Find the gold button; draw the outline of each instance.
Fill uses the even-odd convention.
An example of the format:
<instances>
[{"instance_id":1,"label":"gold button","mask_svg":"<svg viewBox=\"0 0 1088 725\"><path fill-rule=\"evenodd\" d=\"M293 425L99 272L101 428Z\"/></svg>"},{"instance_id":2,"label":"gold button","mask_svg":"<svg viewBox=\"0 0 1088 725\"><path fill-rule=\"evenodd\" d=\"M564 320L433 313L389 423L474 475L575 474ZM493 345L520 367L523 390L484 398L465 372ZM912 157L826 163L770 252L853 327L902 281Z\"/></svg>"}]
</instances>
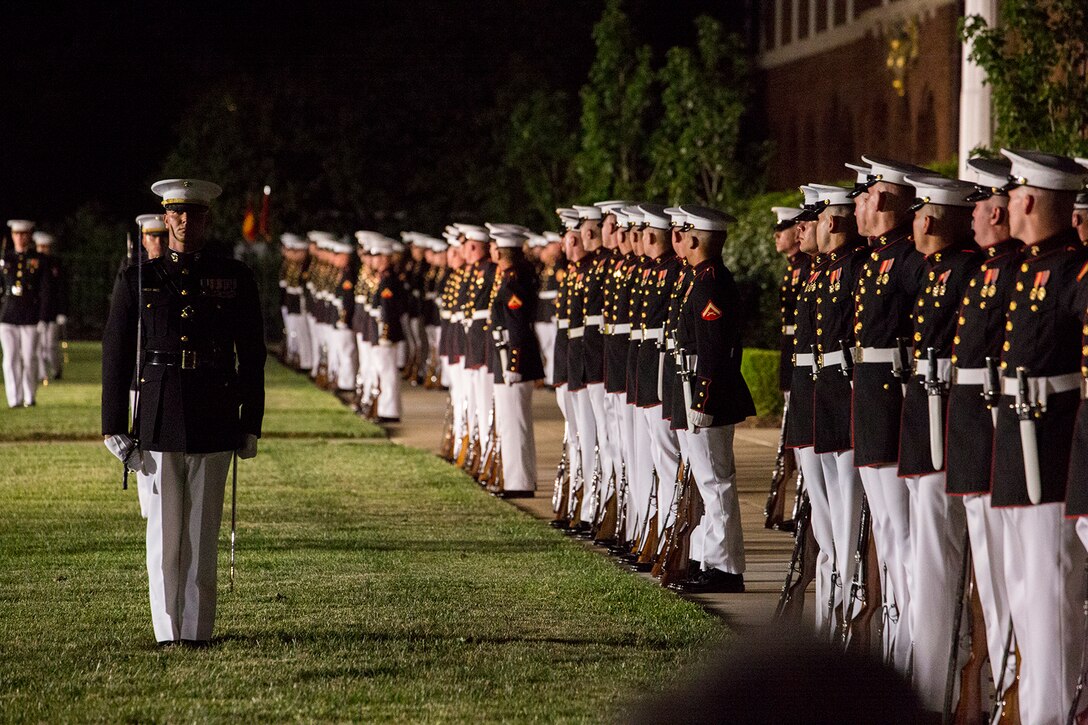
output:
<instances>
[{"instance_id":1,"label":"gold button","mask_svg":"<svg viewBox=\"0 0 1088 725\"><path fill-rule=\"evenodd\" d=\"M1008 352L1011 348L1009 341L1005 341L1002 347L1003 351Z\"/></svg>"},{"instance_id":2,"label":"gold button","mask_svg":"<svg viewBox=\"0 0 1088 725\"><path fill-rule=\"evenodd\" d=\"M977 280L975 279L971 279L969 283L970 288L971 287L975 287L977 282Z\"/></svg>"},{"instance_id":3,"label":"gold button","mask_svg":"<svg viewBox=\"0 0 1088 725\"><path fill-rule=\"evenodd\" d=\"M1016 289L1019 293L1020 292L1024 290L1024 285L1022 281L1018 281L1016 285Z\"/></svg>"},{"instance_id":4,"label":"gold button","mask_svg":"<svg viewBox=\"0 0 1088 725\"><path fill-rule=\"evenodd\" d=\"M966 320L965 317L961 316L958 319L958 324L961 325L965 324Z\"/></svg>"},{"instance_id":5,"label":"gold button","mask_svg":"<svg viewBox=\"0 0 1088 725\"><path fill-rule=\"evenodd\" d=\"M1013 329L1013 325L1011 320L1007 321L1007 322L1005 327L1006 331L1010 331Z\"/></svg>"},{"instance_id":6,"label":"gold button","mask_svg":"<svg viewBox=\"0 0 1088 725\"><path fill-rule=\"evenodd\" d=\"M883 387L884 390L889 390L889 386L888 384L884 384Z\"/></svg>"},{"instance_id":7,"label":"gold button","mask_svg":"<svg viewBox=\"0 0 1088 725\"><path fill-rule=\"evenodd\" d=\"M180 338L180 339L182 342L186 342L189 340L188 336L184 335L183 334Z\"/></svg>"},{"instance_id":8,"label":"gold button","mask_svg":"<svg viewBox=\"0 0 1088 725\"><path fill-rule=\"evenodd\" d=\"M1020 268L1021 272L1028 272L1029 268L1029 266L1027 263L1023 263Z\"/></svg>"}]
</instances>

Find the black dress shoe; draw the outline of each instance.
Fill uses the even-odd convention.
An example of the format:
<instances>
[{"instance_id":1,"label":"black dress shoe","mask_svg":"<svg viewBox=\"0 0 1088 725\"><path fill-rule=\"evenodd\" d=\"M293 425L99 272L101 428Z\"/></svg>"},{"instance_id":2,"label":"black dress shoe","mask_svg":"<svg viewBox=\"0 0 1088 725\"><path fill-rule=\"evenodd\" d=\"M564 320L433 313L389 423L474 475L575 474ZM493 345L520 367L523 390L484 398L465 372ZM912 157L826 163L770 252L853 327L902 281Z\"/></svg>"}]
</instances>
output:
<instances>
[{"instance_id":1,"label":"black dress shoe","mask_svg":"<svg viewBox=\"0 0 1088 725\"><path fill-rule=\"evenodd\" d=\"M581 537L591 535L591 528L589 524L585 522L579 522L578 524L568 527L564 532L574 536Z\"/></svg>"},{"instance_id":2,"label":"black dress shoe","mask_svg":"<svg viewBox=\"0 0 1088 725\"><path fill-rule=\"evenodd\" d=\"M495 492L495 496L502 499L531 498L535 497L535 492L526 490L503 490Z\"/></svg>"},{"instance_id":3,"label":"black dress shoe","mask_svg":"<svg viewBox=\"0 0 1088 725\"><path fill-rule=\"evenodd\" d=\"M379 424L399 424L401 421L401 419L396 417L378 417L375 422Z\"/></svg>"},{"instance_id":4,"label":"black dress shoe","mask_svg":"<svg viewBox=\"0 0 1088 725\"><path fill-rule=\"evenodd\" d=\"M210 647L210 642L207 640L196 640L182 639L180 642L183 647L190 649L204 649Z\"/></svg>"},{"instance_id":5,"label":"black dress shoe","mask_svg":"<svg viewBox=\"0 0 1088 725\"><path fill-rule=\"evenodd\" d=\"M630 565L630 569L635 572L642 573L647 573L651 571L653 567L653 564L649 562L645 563L641 563L636 561L636 562Z\"/></svg>"},{"instance_id":6,"label":"black dress shoe","mask_svg":"<svg viewBox=\"0 0 1088 725\"><path fill-rule=\"evenodd\" d=\"M569 521L565 519L559 520L553 520L548 523L552 528L564 530L569 527Z\"/></svg>"},{"instance_id":7,"label":"black dress shoe","mask_svg":"<svg viewBox=\"0 0 1088 725\"><path fill-rule=\"evenodd\" d=\"M180 640L167 640L157 642L157 647L161 649L171 649L176 647L180 645Z\"/></svg>"},{"instance_id":8,"label":"black dress shoe","mask_svg":"<svg viewBox=\"0 0 1088 725\"><path fill-rule=\"evenodd\" d=\"M715 569L710 569L702 572L699 576L681 583L676 587L680 591L691 594L722 593L741 593L745 591L743 575L730 573Z\"/></svg>"}]
</instances>

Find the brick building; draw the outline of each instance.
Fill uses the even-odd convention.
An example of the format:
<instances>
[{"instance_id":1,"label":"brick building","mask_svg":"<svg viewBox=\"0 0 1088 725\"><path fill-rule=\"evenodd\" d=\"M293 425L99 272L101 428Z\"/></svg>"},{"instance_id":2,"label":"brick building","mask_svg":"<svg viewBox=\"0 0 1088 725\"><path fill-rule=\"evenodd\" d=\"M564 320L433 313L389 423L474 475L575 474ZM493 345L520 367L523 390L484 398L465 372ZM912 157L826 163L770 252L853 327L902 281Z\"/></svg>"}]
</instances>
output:
<instances>
[{"instance_id":1,"label":"brick building","mask_svg":"<svg viewBox=\"0 0 1088 725\"><path fill-rule=\"evenodd\" d=\"M767 178L772 188L787 188L802 182L843 180L849 175L841 165L867 152L921 164L949 160L958 153L962 48L956 26L964 11L962 0L763 0L757 4L757 62L762 73L767 134L776 147Z\"/></svg>"}]
</instances>

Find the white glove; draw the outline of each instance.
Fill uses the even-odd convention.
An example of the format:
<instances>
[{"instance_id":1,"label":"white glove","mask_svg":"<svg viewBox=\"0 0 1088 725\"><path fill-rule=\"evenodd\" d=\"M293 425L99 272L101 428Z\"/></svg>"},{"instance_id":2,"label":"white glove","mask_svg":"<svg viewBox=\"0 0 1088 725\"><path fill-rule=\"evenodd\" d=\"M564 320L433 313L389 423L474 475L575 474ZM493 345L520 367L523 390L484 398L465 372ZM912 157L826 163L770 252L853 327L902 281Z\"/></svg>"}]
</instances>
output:
<instances>
[{"instance_id":1,"label":"white glove","mask_svg":"<svg viewBox=\"0 0 1088 725\"><path fill-rule=\"evenodd\" d=\"M386 339L381 339L379 342L379 346L384 348L393 347L394 343L390 340Z\"/></svg>"},{"instance_id":2,"label":"white glove","mask_svg":"<svg viewBox=\"0 0 1088 725\"><path fill-rule=\"evenodd\" d=\"M238 458L245 460L254 458L257 454L257 436L250 434L246 434L243 444L236 451Z\"/></svg>"},{"instance_id":3,"label":"white glove","mask_svg":"<svg viewBox=\"0 0 1088 725\"><path fill-rule=\"evenodd\" d=\"M710 427L713 422L713 417L702 412L697 411L693 409L689 409L688 414L688 421L691 426L698 428Z\"/></svg>"},{"instance_id":4,"label":"white glove","mask_svg":"<svg viewBox=\"0 0 1088 725\"><path fill-rule=\"evenodd\" d=\"M348 328L346 322L340 321L338 321L335 325L335 329L339 330L343 330Z\"/></svg>"},{"instance_id":5,"label":"white glove","mask_svg":"<svg viewBox=\"0 0 1088 725\"><path fill-rule=\"evenodd\" d=\"M108 437L104 440L104 444L110 452L122 462L126 464L129 470L136 472L142 472L142 453L138 450L132 451L135 444L129 436L125 434L117 434Z\"/></svg>"},{"instance_id":6,"label":"white glove","mask_svg":"<svg viewBox=\"0 0 1088 725\"><path fill-rule=\"evenodd\" d=\"M56 318L56 324L62 326L66 325L67 319L66 315L58 314Z\"/></svg>"},{"instance_id":7,"label":"white glove","mask_svg":"<svg viewBox=\"0 0 1088 725\"><path fill-rule=\"evenodd\" d=\"M514 372L508 371L504 371L503 376L504 384L511 385L522 382L522 374Z\"/></svg>"}]
</instances>

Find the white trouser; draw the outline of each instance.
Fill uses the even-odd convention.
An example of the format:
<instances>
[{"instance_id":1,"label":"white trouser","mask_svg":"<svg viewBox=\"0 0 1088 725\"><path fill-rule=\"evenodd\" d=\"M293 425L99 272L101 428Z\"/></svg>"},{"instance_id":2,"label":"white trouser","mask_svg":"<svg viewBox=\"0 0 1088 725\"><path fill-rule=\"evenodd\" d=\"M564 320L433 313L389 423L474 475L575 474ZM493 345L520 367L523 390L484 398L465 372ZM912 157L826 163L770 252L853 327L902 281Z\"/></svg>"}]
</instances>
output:
<instances>
[{"instance_id":1,"label":"white trouser","mask_svg":"<svg viewBox=\"0 0 1088 725\"><path fill-rule=\"evenodd\" d=\"M147 565L153 626L157 641L191 640L208 641L212 636L216 607L217 556L219 530L222 516L225 484L233 452L225 451L208 454L188 454L180 452L152 452L144 454L144 463L152 482L147 529Z\"/></svg>"},{"instance_id":2,"label":"white trouser","mask_svg":"<svg viewBox=\"0 0 1088 725\"><path fill-rule=\"evenodd\" d=\"M503 489L513 491L532 491L536 489L536 450L531 405L534 382L521 382L513 384L494 384L494 397L497 435L501 446L502 460Z\"/></svg>"},{"instance_id":3,"label":"white trouser","mask_svg":"<svg viewBox=\"0 0 1088 725\"><path fill-rule=\"evenodd\" d=\"M955 618L963 600L958 597L962 583L965 551L966 518L961 499L946 494L946 474L942 472L906 478L910 504L910 567L908 577L913 654L912 683L924 709L931 712L942 711L947 681ZM960 647L955 668L957 675L965 650Z\"/></svg>"},{"instance_id":4,"label":"white trouser","mask_svg":"<svg viewBox=\"0 0 1088 725\"><path fill-rule=\"evenodd\" d=\"M374 384L377 382L373 353L373 346L370 342L365 341L361 333L355 333L355 339L357 350L358 365L355 385L365 392Z\"/></svg>"},{"instance_id":5,"label":"white trouser","mask_svg":"<svg viewBox=\"0 0 1088 725\"><path fill-rule=\"evenodd\" d=\"M835 551L834 559L841 591L842 606L841 610L845 621L854 618L861 605L860 599L855 603L854 611L846 612L848 595L856 568L857 543L859 534L863 492L860 476L853 464L853 450L819 454L828 500Z\"/></svg>"},{"instance_id":6,"label":"white trouser","mask_svg":"<svg viewBox=\"0 0 1088 725\"><path fill-rule=\"evenodd\" d=\"M1000 512L990 507L990 494L971 494L963 497L977 591L983 611L987 647L994 683L1003 682L1006 688L1014 682L1015 672L1015 642L1011 645L1003 680L1001 670L1010 621L1008 594L1005 584L1003 526Z\"/></svg>"},{"instance_id":7,"label":"white trouser","mask_svg":"<svg viewBox=\"0 0 1088 725\"><path fill-rule=\"evenodd\" d=\"M1074 521L1064 518L1064 503L1047 504L999 509L1003 524L1005 551L1005 572L1012 620L1021 658L1019 693L1021 722L1043 725L1064 725L1079 673L1083 643L1084 553L1078 540Z\"/></svg>"},{"instance_id":8,"label":"white trouser","mask_svg":"<svg viewBox=\"0 0 1088 725\"><path fill-rule=\"evenodd\" d=\"M0 327L0 346L3 356L3 374L8 405L13 408L34 403L38 383L37 368L38 325L17 325L2 323Z\"/></svg>"},{"instance_id":9,"label":"white trouser","mask_svg":"<svg viewBox=\"0 0 1088 725\"><path fill-rule=\"evenodd\" d=\"M610 396L605 392L603 383L595 383L587 386L590 401L593 411L599 457L600 477L597 483L597 493L601 502L605 501L605 491L614 473L618 471L619 457L619 443L618 434L615 429L615 418L609 416L611 411L609 401Z\"/></svg>"},{"instance_id":10,"label":"white trouser","mask_svg":"<svg viewBox=\"0 0 1088 725\"><path fill-rule=\"evenodd\" d=\"M38 323L39 337L39 352L38 377L42 380L53 379L60 370L60 330L58 324L54 321L44 321Z\"/></svg>"},{"instance_id":11,"label":"white trouser","mask_svg":"<svg viewBox=\"0 0 1088 725\"><path fill-rule=\"evenodd\" d=\"M309 337L311 350L310 355L311 362L310 371L311 377L316 377L320 363L321 341L319 327L313 315L307 314L305 317L307 330Z\"/></svg>"},{"instance_id":12,"label":"white trouser","mask_svg":"<svg viewBox=\"0 0 1088 725\"><path fill-rule=\"evenodd\" d=\"M643 418L645 428L649 435L650 449L654 469L658 472L657 491L657 534L660 536L675 515L676 499L678 495L677 482L677 471L680 461L679 445L675 432L670 429L669 422L662 419L660 405L650 408L638 408L636 413Z\"/></svg>"},{"instance_id":13,"label":"white trouser","mask_svg":"<svg viewBox=\"0 0 1088 725\"><path fill-rule=\"evenodd\" d=\"M652 452L652 440L650 431L641 409L633 405L629 405L633 422L632 444L634 451L633 462L628 471L629 500L627 528L630 535L628 540L634 541L642 537L650 519L657 510L655 499L655 467Z\"/></svg>"},{"instance_id":14,"label":"white trouser","mask_svg":"<svg viewBox=\"0 0 1088 725\"><path fill-rule=\"evenodd\" d=\"M463 379L464 373L463 362L459 362L447 364L448 380L448 389L453 410L453 425L454 445L453 452L455 459L460 452L463 437L467 427L467 414Z\"/></svg>"},{"instance_id":15,"label":"white trouser","mask_svg":"<svg viewBox=\"0 0 1088 725\"><path fill-rule=\"evenodd\" d=\"M323 349L325 354L326 370L326 376L330 379L335 379L337 358L335 354L330 340L332 329L332 325L325 323L317 323L315 327L319 343L319 349Z\"/></svg>"},{"instance_id":16,"label":"white trouser","mask_svg":"<svg viewBox=\"0 0 1088 725\"><path fill-rule=\"evenodd\" d=\"M588 388L583 388L576 391L571 391L570 396L577 426L581 471L581 484L583 489L581 509L578 513L579 521L592 522L593 512L593 492L591 487L595 468L595 449L598 443L596 422ZM572 497L575 492L572 484Z\"/></svg>"},{"instance_id":17,"label":"white trouser","mask_svg":"<svg viewBox=\"0 0 1088 725\"><path fill-rule=\"evenodd\" d=\"M575 488L579 479L575 476L581 476L581 464L579 444L579 434L574 406L573 398L565 383L555 387L557 402L565 420L567 464L567 473L569 477L568 498L563 504L563 516L572 511L576 493Z\"/></svg>"},{"instance_id":18,"label":"white trouser","mask_svg":"<svg viewBox=\"0 0 1088 725\"><path fill-rule=\"evenodd\" d=\"M881 576L883 598L888 614L884 629L884 649L886 658L891 653L891 662L898 672L905 675L909 668L911 644L910 595L907 578L910 561L910 503L906 484L897 474L897 465L872 467L860 467L859 471L870 509L873 535L877 548L878 559L887 576Z\"/></svg>"},{"instance_id":19,"label":"white trouser","mask_svg":"<svg viewBox=\"0 0 1088 725\"><path fill-rule=\"evenodd\" d=\"M445 358L438 355L441 327L430 325L423 328L427 343L427 352L426 356L422 361L422 365L421 374L426 375L431 359L435 360L435 372L436 376L444 385L446 384L443 370Z\"/></svg>"},{"instance_id":20,"label":"white trouser","mask_svg":"<svg viewBox=\"0 0 1088 725\"><path fill-rule=\"evenodd\" d=\"M485 365L477 369L470 371L472 376L472 389L475 400L474 414L476 419L481 451L485 451L490 443L490 418L493 412L493 401L494 379L493 374Z\"/></svg>"},{"instance_id":21,"label":"white trouser","mask_svg":"<svg viewBox=\"0 0 1088 725\"><path fill-rule=\"evenodd\" d=\"M337 361L335 366L337 387L341 390L354 390L359 366L359 356L355 335L351 329L339 329L335 328L330 331L330 358L335 357Z\"/></svg>"},{"instance_id":22,"label":"white trouser","mask_svg":"<svg viewBox=\"0 0 1088 725\"><path fill-rule=\"evenodd\" d=\"M303 314L288 314L286 324L288 335L288 355L297 355L299 369L309 370L313 367L312 344L310 337L310 327Z\"/></svg>"},{"instance_id":23,"label":"white trouser","mask_svg":"<svg viewBox=\"0 0 1088 725\"><path fill-rule=\"evenodd\" d=\"M829 619L828 603L834 592L835 607L841 602L841 588L834 579L835 565L834 531L826 484L820 458L814 451L813 445L793 449L798 465L803 473L804 485L811 507L810 523L814 538L819 547L816 567L814 619L817 632L824 634L833 625Z\"/></svg>"},{"instance_id":24,"label":"white trouser","mask_svg":"<svg viewBox=\"0 0 1088 725\"><path fill-rule=\"evenodd\" d=\"M617 394L606 393L603 398L604 418L608 430L612 454L611 466L607 474L602 473L601 490L601 498L602 504L612 497L619 483L622 474L624 462L624 426L623 421L625 414L626 403L624 398Z\"/></svg>"},{"instance_id":25,"label":"white trouser","mask_svg":"<svg viewBox=\"0 0 1088 725\"><path fill-rule=\"evenodd\" d=\"M400 341L394 344L395 352L395 365L398 370L403 370L407 364L408 354L407 341Z\"/></svg>"},{"instance_id":26,"label":"white trouser","mask_svg":"<svg viewBox=\"0 0 1088 725\"><path fill-rule=\"evenodd\" d=\"M398 373L395 361L396 348L391 344L379 344L371 347L370 357L373 364L374 374L378 382L380 391L377 403L377 415L381 418L388 418L399 419L402 413L401 400L401 377Z\"/></svg>"},{"instance_id":27,"label":"white trouser","mask_svg":"<svg viewBox=\"0 0 1088 725\"><path fill-rule=\"evenodd\" d=\"M701 534L700 550L704 569L713 568L730 573L743 574L746 568L739 502L736 483L736 470L733 449L734 425L726 425L688 431L686 442L692 475L704 502L704 513L700 522Z\"/></svg>"},{"instance_id":28,"label":"white trouser","mask_svg":"<svg viewBox=\"0 0 1088 725\"><path fill-rule=\"evenodd\" d=\"M534 322L534 329L539 342L544 368L544 382L549 385L553 385L554 375L554 347L557 330L557 324L554 320L549 322Z\"/></svg>"},{"instance_id":29,"label":"white trouser","mask_svg":"<svg viewBox=\"0 0 1088 725\"><path fill-rule=\"evenodd\" d=\"M636 406L626 404L625 395L618 395L619 408L618 413L619 418L617 426L620 430L620 436L622 443L623 468L617 474L617 488L623 484L623 477L626 477L627 497L630 498L630 479L634 469L636 458L635 454L634 431L636 412Z\"/></svg>"}]
</instances>

